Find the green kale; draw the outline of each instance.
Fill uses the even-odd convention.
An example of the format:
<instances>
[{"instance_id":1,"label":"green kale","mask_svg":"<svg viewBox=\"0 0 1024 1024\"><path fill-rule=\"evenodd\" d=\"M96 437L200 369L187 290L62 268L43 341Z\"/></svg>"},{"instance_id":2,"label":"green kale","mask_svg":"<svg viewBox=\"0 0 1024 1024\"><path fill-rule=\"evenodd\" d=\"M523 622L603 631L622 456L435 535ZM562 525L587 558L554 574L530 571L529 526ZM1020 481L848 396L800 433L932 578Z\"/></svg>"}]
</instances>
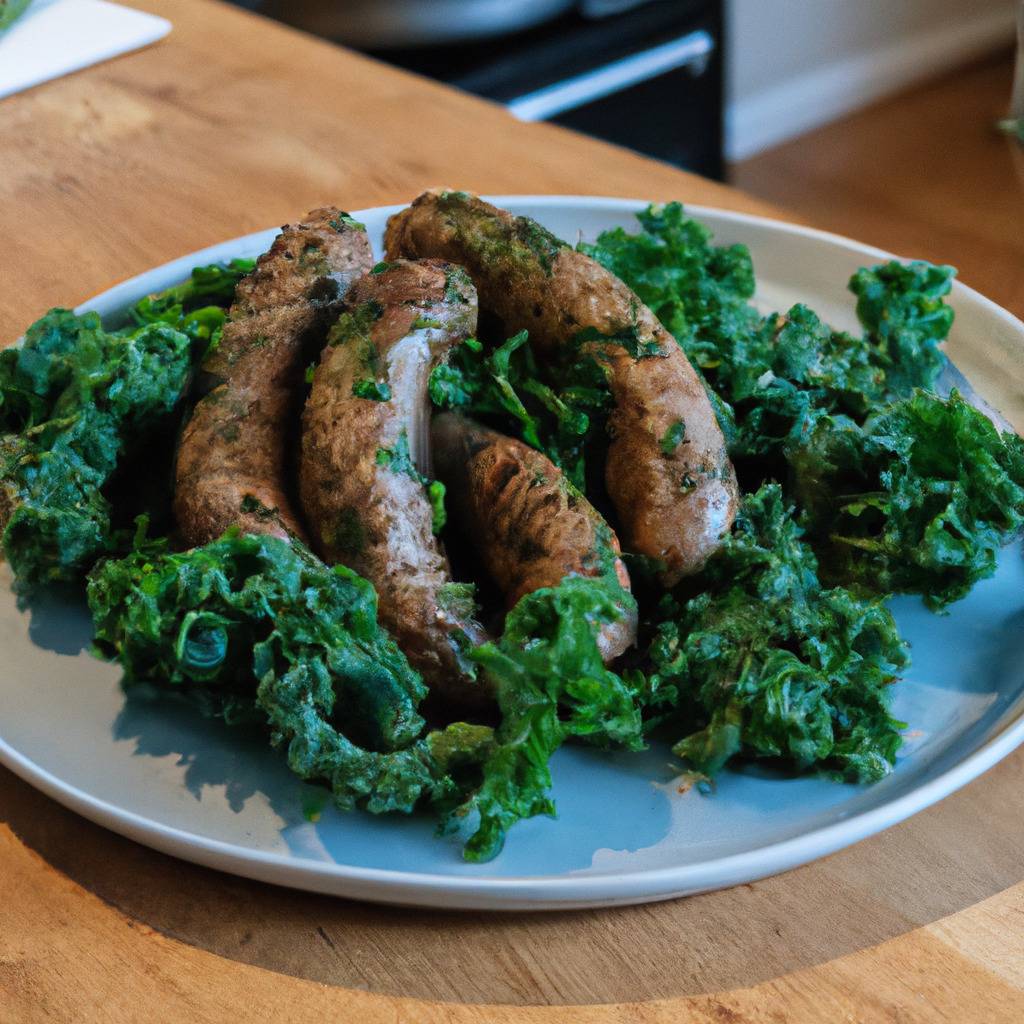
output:
<instances>
[{"instance_id":1,"label":"green kale","mask_svg":"<svg viewBox=\"0 0 1024 1024\"><path fill-rule=\"evenodd\" d=\"M611 398L604 372L595 357L581 353L568 367L547 369L542 380L541 370L529 342L528 332L524 329L487 354L479 342L470 338L454 350L450 363L436 368L430 377L429 392L434 405L443 408L455 408L516 437L547 455L577 487L584 487L587 450L596 449L604 431Z\"/></svg>"},{"instance_id":2,"label":"green kale","mask_svg":"<svg viewBox=\"0 0 1024 1024\"><path fill-rule=\"evenodd\" d=\"M232 304L237 283L255 268L255 260L236 258L227 263L195 267L185 282L139 300L128 311L129 326L125 330L130 332L136 328L151 323L164 323L188 335L196 344L198 360L218 343L226 315L225 310Z\"/></svg>"},{"instance_id":3,"label":"green kale","mask_svg":"<svg viewBox=\"0 0 1024 1024\"><path fill-rule=\"evenodd\" d=\"M508 615L501 640L476 648L471 655L497 685L501 720L489 758L483 764L483 783L455 813L459 817L476 810L480 821L464 852L468 860L488 861L501 850L509 827L520 819L538 814L554 815L554 806L547 793L551 783L548 761L557 748L569 737L581 737L599 744L636 750L643 747L639 673L623 678L604 666L596 640L597 629L621 615L621 602L629 596L605 579L571 576L552 588L541 589L523 597Z\"/></svg>"},{"instance_id":4,"label":"green kale","mask_svg":"<svg viewBox=\"0 0 1024 1024\"><path fill-rule=\"evenodd\" d=\"M76 314L55 308L29 329L23 345L0 352L0 517L4 550L20 585L79 578L114 543L110 505L102 491L125 454L141 448L164 425L184 395L190 375L192 340L164 323L149 323L130 332L105 332L96 313Z\"/></svg>"},{"instance_id":5,"label":"green kale","mask_svg":"<svg viewBox=\"0 0 1024 1024\"><path fill-rule=\"evenodd\" d=\"M884 370L888 390L892 395L905 396L914 388L932 389L945 364L945 358L937 346L948 336L955 314L943 300L951 290L955 269L948 266L936 266L919 260L905 264L892 261L871 269L861 269L852 276L849 287L857 297L857 315L868 335L875 343L877 361Z\"/></svg>"},{"instance_id":6,"label":"green kale","mask_svg":"<svg viewBox=\"0 0 1024 1024\"><path fill-rule=\"evenodd\" d=\"M147 680L192 697L201 707L230 721L261 716L269 728L274 744L285 748L290 768L305 779L328 781L337 804L345 810L360 804L373 812L410 811L422 799L450 802L460 791L448 771L460 760L479 762L491 744L491 729L459 723L421 738L424 723L416 708L426 691L420 678L376 621L376 595L371 585L344 567L327 568L302 547L278 539L230 531L219 540L187 552L171 553L163 543L142 543L129 557L101 562L89 577L88 596L100 652L118 658L128 686Z\"/></svg>"},{"instance_id":7,"label":"green kale","mask_svg":"<svg viewBox=\"0 0 1024 1024\"><path fill-rule=\"evenodd\" d=\"M778 470L783 449L802 443L823 416L844 415L860 422L880 403L906 394L914 386L932 387L945 361L937 346L948 333L954 315L943 299L951 289L952 269L918 262L905 265L893 262L856 273L849 283L865 333L859 337L830 329L807 307L797 304L784 315L761 316L752 303L754 276L749 251L743 246L714 247L709 230L686 216L681 204L672 203L638 213L641 231L632 235L620 228L601 234L596 244L580 247L627 283L664 323L703 375L734 456L748 460L767 479Z\"/></svg>"},{"instance_id":8,"label":"green kale","mask_svg":"<svg viewBox=\"0 0 1024 1024\"><path fill-rule=\"evenodd\" d=\"M745 498L735 528L699 579L700 594L685 602L666 596L649 656L653 669L649 685L660 706L658 721L685 733L672 749L699 771L712 776L735 756L780 758L800 771L819 766L851 779L869 782L889 772L901 742L900 724L888 712L888 687L909 660L891 615L880 600L866 600L843 588L824 589L818 579L816 559L775 483Z\"/></svg>"},{"instance_id":9,"label":"green kale","mask_svg":"<svg viewBox=\"0 0 1024 1024\"><path fill-rule=\"evenodd\" d=\"M1015 435L1001 434L983 414L967 404L955 390L947 401L920 391L881 409L862 426L840 417L821 420L806 442L790 453L797 495L804 508L803 519L831 577L882 592L903 591L921 593L932 608L939 608L964 596L977 581L993 574L999 547L1024 526L1024 441Z\"/></svg>"}]
</instances>

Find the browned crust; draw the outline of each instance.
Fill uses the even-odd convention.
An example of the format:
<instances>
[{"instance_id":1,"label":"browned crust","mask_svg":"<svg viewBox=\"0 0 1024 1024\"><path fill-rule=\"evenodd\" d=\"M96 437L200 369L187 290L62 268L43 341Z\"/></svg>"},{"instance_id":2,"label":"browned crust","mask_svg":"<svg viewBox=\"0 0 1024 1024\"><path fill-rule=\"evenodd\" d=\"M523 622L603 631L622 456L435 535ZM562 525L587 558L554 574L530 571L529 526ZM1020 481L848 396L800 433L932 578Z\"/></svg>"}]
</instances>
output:
<instances>
[{"instance_id":1,"label":"browned crust","mask_svg":"<svg viewBox=\"0 0 1024 1024\"><path fill-rule=\"evenodd\" d=\"M321 345L326 325L336 312L353 279L373 265L366 231L335 207L312 211L301 224L283 227L269 251L261 256L254 271L239 283L220 344L202 365L200 382L214 386L197 404L183 432L176 461L175 513L182 537L190 546L208 543L234 524L246 532L304 537L300 517L291 506L286 487L289 446L295 434L305 366Z\"/></svg>"},{"instance_id":2,"label":"browned crust","mask_svg":"<svg viewBox=\"0 0 1024 1024\"><path fill-rule=\"evenodd\" d=\"M638 346L652 344L658 354L637 359L621 346L590 341L584 347L604 362L615 404L609 425L611 440L605 469L606 485L617 512L626 548L664 562L663 580L667 586L700 569L731 527L738 503L738 488L724 439L699 376L673 338L624 283L587 256L559 243L527 218L518 218L467 194L430 191L389 220L385 238L388 255L444 257L464 264L478 288L481 307L498 315L509 333L526 328L538 349L554 358L577 349L579 332L590 327L608 337L629 329ZM673 451L663 451L661 442L680 421L685 427L685 438Z\"/></svg>"},{"instance_id":3,"label":"browned crust","mask_svg":"<svg viewBox=\"0 0 1024 1024\"><path fill-rule=\"evenodd\" d=\"M525 594L556 585L569 575L596 577L613 570L625 591L631 587L628 573L620 558L618 539L589 501L566 481L561 471L547 457L522 442L486 428L457 414L447 413L435 417L431 429L437 473L448 489L452 516L479 553L487 569L503 593L510 609ZM620 619L603 627L597 639L605 661L612 661L636 641L636 607L630 603Z\"/></svg>"},{"instance_id":4,"label":"browned crust","mask_svg":"<svg viewBox=\"0 0 1024 1024\"><path fill-rule=\"evenodd\" d=\"M487 686L476 681L462 651L487 639L479 625L441 597L441 588L452 582L449 564L432 531L432 509L419 471L382 463L377 452L426 451L429 408L427 384L431 369L446 358L452 346L476 329L476 295L464 272L440 261L400 262L362 279L351 289L347 310L329 336L303 415L300 495L315 547L328 562L342 562L373 583L378 595L379 617L433 690L452 702L475 703L488 696ZM359 380L390 387L390 399L357 398L352 389Z\"/></svg>"}]
</instances>

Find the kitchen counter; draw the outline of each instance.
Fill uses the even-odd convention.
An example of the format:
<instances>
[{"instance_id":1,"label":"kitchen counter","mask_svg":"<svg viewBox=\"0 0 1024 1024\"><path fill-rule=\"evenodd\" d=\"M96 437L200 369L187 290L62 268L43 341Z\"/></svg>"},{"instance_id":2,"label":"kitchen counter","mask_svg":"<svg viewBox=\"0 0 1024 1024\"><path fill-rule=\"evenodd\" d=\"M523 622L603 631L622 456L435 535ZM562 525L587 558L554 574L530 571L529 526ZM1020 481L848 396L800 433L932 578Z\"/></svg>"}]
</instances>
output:
<instances>
[{"instance_id":1,"label":"kitchen counter","mask_svg":"<svg viewBox=\"0 0 1024 1024\"><path fill-rule=\"evenodd\" d=\"M643 907L551 914L433 913L365 905L261 885L165 857L84 821L0 769L0 1020L32 1022L385 1021L533 1024L565 1019L591 1024L711 1022L1006 1022L1024 1020L1024 815L1020 814L1024 753L1019 751L972 785L900 826L805 868L723 892ZM204 245L288 220L323 201L354 208L406 200L430 185L447 184L483 192L587 193L681 200L780 215L747 195L552 126L517 123L498 108L207 0L150 0L141 5L174 21L172 35L153 47L0 101L0 234L5 248L0 295L0 337L10 341L48 306L74 304L124 278ZM956 356L985 395L1018 402L1020 362L980 345Z\"/></svg>"}]
</instances>

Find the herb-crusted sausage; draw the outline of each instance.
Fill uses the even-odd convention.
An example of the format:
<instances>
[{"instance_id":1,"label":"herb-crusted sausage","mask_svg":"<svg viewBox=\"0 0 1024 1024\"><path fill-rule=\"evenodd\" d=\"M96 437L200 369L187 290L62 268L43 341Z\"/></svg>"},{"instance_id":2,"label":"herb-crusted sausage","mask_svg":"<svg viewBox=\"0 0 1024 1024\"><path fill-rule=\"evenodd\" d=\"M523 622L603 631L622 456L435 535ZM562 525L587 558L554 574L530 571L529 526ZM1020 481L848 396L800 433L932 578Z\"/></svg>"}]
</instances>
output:
<instances>
[{"instance_id":1,"label":"herb-crusted sausage","mask_svg":"<svg viewBox=\"0 0 1024 1024\"><path fill-rule=\"evenodd\" d=\"M662 561L666 586L700 569L732 524L738 501L737 484L723 438L701 380L673 338L627 286L592 259L565 244L529 218L514 216L464 192L430 191L389 220L385 241L389 256L442 257L465 265L478 289L482 308L498 315L508 333L525 328L541 353L554 360L580 351L592 354L604 368L615 405L609 424L611 439L605 470L606 486L617 511L626 548Z\"/></svg>"},{"instance_id":2,"label":"herb-crusted sausage","mask_svg":"<svg viewBox=\"0 0 1024 1024\"><path fill-rule=\"evenodd\" d=\"M453 583L447 561L434 534L434 511L424 471L429 471L429 374L454 345L476 330L476 293L462 269L436 260L381 264L353 287L346 310L331 330L304 410L300 494L315 546L327 561L344 563L372 582L379 598L379 616L431 688L450 700L473 703L487 697L486 685L476 682L474 666L464 657L464 650L487 639L465 606L464 588Z\"/></svg>"},{"instance_id":3,"label":"herb-crusted sausage","mask_svg":"<svg viewBox=\"0 0 1024 1024\"><path fill-rule=\"evenodd\" d=\"M522 442L486 428L455 413L437 415L432 424L433 453L438 474L447 487L454 520L472 542L511 608L522 596L544 587L553 587L568 575L597 576L612 574L627 593L631 582L619 555L618 539L597 511L546 456ZM623 599L620 619L603 627L597 639L604 660L611 661L635 642L637 625L636 604L630 599Z\"/></svg>"},{"instance_id":4,"label":"herb-crusted sausage","mask_svg":"<svg viewBox=\"0 0 1024 1024\"><path fill-rule=\"evenodd\" d=\"M304 367L321 345L326 327L336 314L352 281L372 267L373 260L365 229L340 210L329 208L313 210L301 224L284 227L268 252L261 256L254 271L240 282L219 345L202 364L200 383L213 386L197 404L182 435L176 463L175 515L184 540L191 545L207 544L235 523L245 532L302 537L304 532L285 490L288 456L301 399Z\"/></svg>"}]
</instances>

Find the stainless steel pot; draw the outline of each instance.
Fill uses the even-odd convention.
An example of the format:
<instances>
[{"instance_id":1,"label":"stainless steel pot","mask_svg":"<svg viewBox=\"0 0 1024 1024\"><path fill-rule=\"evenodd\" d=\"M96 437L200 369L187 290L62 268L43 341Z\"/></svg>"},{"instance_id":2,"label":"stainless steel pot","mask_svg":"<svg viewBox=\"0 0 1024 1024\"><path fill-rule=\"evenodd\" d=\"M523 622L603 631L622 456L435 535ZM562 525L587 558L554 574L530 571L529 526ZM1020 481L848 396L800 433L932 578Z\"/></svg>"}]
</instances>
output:
<instances>
[{"instance_id":1,"label":"stainless steel pot","mask_svg":"<svg viewBox=\"0 0 1024 1024\"><path fill-rule=\"evenodd\" d=\"M256 6L260 12L311 32L362 48L385 48L432 45L500 36L525 29L551 19L575 6L575 0L266 0Z\"/></svg>"}]
</instances>

